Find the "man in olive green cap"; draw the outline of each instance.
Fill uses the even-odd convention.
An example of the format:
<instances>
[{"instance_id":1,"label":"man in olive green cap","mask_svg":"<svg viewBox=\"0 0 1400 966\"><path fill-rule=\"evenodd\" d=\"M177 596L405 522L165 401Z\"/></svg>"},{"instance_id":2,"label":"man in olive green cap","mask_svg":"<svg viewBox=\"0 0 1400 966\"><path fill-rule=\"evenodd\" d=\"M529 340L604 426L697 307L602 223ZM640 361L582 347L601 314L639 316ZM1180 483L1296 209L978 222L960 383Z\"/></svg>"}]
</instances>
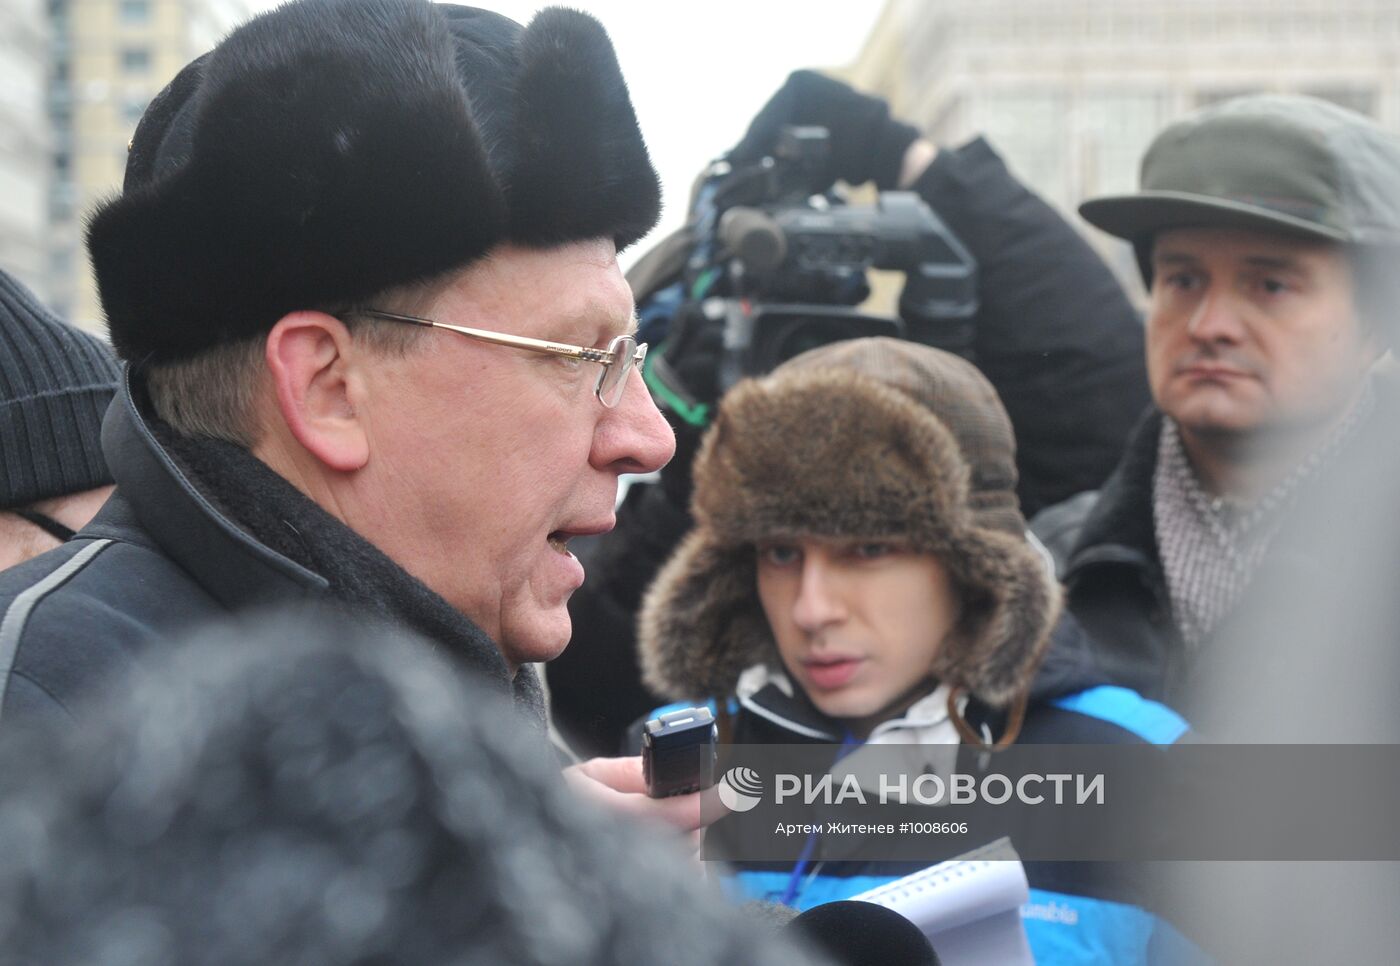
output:
<instances>
[{"instance_id":1,"label":"man in olive green cap","mask_svg":"<svg viewBox=\"0 0 1400 966\"><path fill-rule=\"evenodd\" d=\"M1133 243L1148 290L1147 363L1154 404L1089 513L1064 569L1070 610L1087 632L1086 646L1115 681L1171 703L1252 582L1296 500L1326 476L1335 456L1389 444L1374 412L1395 392L1373 367L1389 345L1397 296L1390 261L1400 249L1400 139L1360 115L1307 96L1264 95L1238 98L1198 112L1162 131L1143 158L1139 193L1087 200L1080 211L1091 224Z\"/></svg>"}]
</instances>

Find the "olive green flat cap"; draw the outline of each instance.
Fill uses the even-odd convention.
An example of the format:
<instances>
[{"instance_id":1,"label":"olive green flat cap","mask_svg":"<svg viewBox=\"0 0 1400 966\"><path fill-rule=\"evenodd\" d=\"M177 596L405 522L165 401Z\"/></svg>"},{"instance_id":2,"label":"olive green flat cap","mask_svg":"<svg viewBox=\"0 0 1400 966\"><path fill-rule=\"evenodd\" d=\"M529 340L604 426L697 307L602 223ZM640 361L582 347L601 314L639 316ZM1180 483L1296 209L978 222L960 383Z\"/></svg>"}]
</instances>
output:
<instances>
[{"instance_id":1,"label":"olive green flat cap","mask_svg":"<svg viewBox=\"0 0 1400 966\"><path fill-rule=\"evenodd\" d=\"M1141 164L1139 193L1086 200L1078 210L1087 221L1110 234L1139 243L1161 230L1185 227L1230 227L1255 229L1354 244L1400 246L1400 138L1364 116L1319 99L1300 95L1254 95L1233 99L1197 112L1163 130L1151 144Z\"/></svg>"}]
</instances>

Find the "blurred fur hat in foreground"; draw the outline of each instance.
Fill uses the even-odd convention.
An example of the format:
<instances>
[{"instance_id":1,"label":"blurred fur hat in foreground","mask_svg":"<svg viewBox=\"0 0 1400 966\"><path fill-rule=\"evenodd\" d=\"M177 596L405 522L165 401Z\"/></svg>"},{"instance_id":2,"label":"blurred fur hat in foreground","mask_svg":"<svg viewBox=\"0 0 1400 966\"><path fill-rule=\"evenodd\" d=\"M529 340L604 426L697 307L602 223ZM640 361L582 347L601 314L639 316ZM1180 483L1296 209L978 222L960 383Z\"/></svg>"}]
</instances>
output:
<instances>
[{"instance_id":1,"label":"blurred fur hat in foreground","mask_svg":"<svg viewBox=\"0 0 1400 966\"><path fill-rule=\"evenodd\" d=\"M549 746L518 720L510 706L461 675L420 640L314 609L206 632L115 688L82 733L5 736L0 761L0 945L6 962L115 964L348 963L694 964L753 963L788 966L809 962L711 892L681 848L582 803L561 779Z\"/></svg>"}]
</instances>

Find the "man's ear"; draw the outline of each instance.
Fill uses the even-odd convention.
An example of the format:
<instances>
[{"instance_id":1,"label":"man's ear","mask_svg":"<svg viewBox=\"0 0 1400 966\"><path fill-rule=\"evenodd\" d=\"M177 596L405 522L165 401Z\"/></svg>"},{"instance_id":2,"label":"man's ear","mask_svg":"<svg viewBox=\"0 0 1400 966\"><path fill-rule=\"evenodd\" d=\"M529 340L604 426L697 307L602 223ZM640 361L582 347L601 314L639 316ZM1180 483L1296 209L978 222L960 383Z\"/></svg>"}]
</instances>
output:
<instances>
[{"instance_id":1,"label":"man's ear","mask_svg":"<svg viewBox=\"0 0 1400 966\"><path fill-rule=\"evenodd\" d=\"M282 317L267 335L265 359L276 393L276 404L285 425L300 445L329 469L341 472L357 471L367 463L369 455L368 436L356 410L357 384L354 372L360 349L342 321L330 315L313 311L298 311Z\"/></svg>"}]
</instances>

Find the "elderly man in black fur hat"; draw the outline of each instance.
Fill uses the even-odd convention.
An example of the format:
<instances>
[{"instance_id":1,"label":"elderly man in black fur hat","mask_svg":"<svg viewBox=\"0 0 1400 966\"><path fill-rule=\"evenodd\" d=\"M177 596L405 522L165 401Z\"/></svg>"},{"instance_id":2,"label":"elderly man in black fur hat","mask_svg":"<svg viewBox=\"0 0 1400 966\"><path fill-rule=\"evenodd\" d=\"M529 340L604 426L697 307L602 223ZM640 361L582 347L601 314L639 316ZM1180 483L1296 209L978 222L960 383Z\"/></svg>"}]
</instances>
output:
<instances>
[{"instance_id":1,"label":"elderly man in black fur hat","mask_svg":"<svg viewBox=\"0 0 1400 966\"><path fill-rule=\"evenodd\" d=\"M123 192L90 217L89 246L113 342L126 367L124 383L106 419L102 441L118 490L101 515L66 546L7 573L0 583L0 712L5 720L81 718L80 701L155 641L257 604L326 597L421 633L543 723L543 700L531 663L555 657L571 637L566 602L585 576L567 541L611 528L618 475L659 469L675 444L640 380L632 301L615 257L658 219L659 189L608 35L592 17L564 9L543 10L527 28L487 11L412 0L296 0L249 22L183 70L151 104L131 143ZM608 783L632 788L630 771Z\"/></svg>"}]
</instances>

